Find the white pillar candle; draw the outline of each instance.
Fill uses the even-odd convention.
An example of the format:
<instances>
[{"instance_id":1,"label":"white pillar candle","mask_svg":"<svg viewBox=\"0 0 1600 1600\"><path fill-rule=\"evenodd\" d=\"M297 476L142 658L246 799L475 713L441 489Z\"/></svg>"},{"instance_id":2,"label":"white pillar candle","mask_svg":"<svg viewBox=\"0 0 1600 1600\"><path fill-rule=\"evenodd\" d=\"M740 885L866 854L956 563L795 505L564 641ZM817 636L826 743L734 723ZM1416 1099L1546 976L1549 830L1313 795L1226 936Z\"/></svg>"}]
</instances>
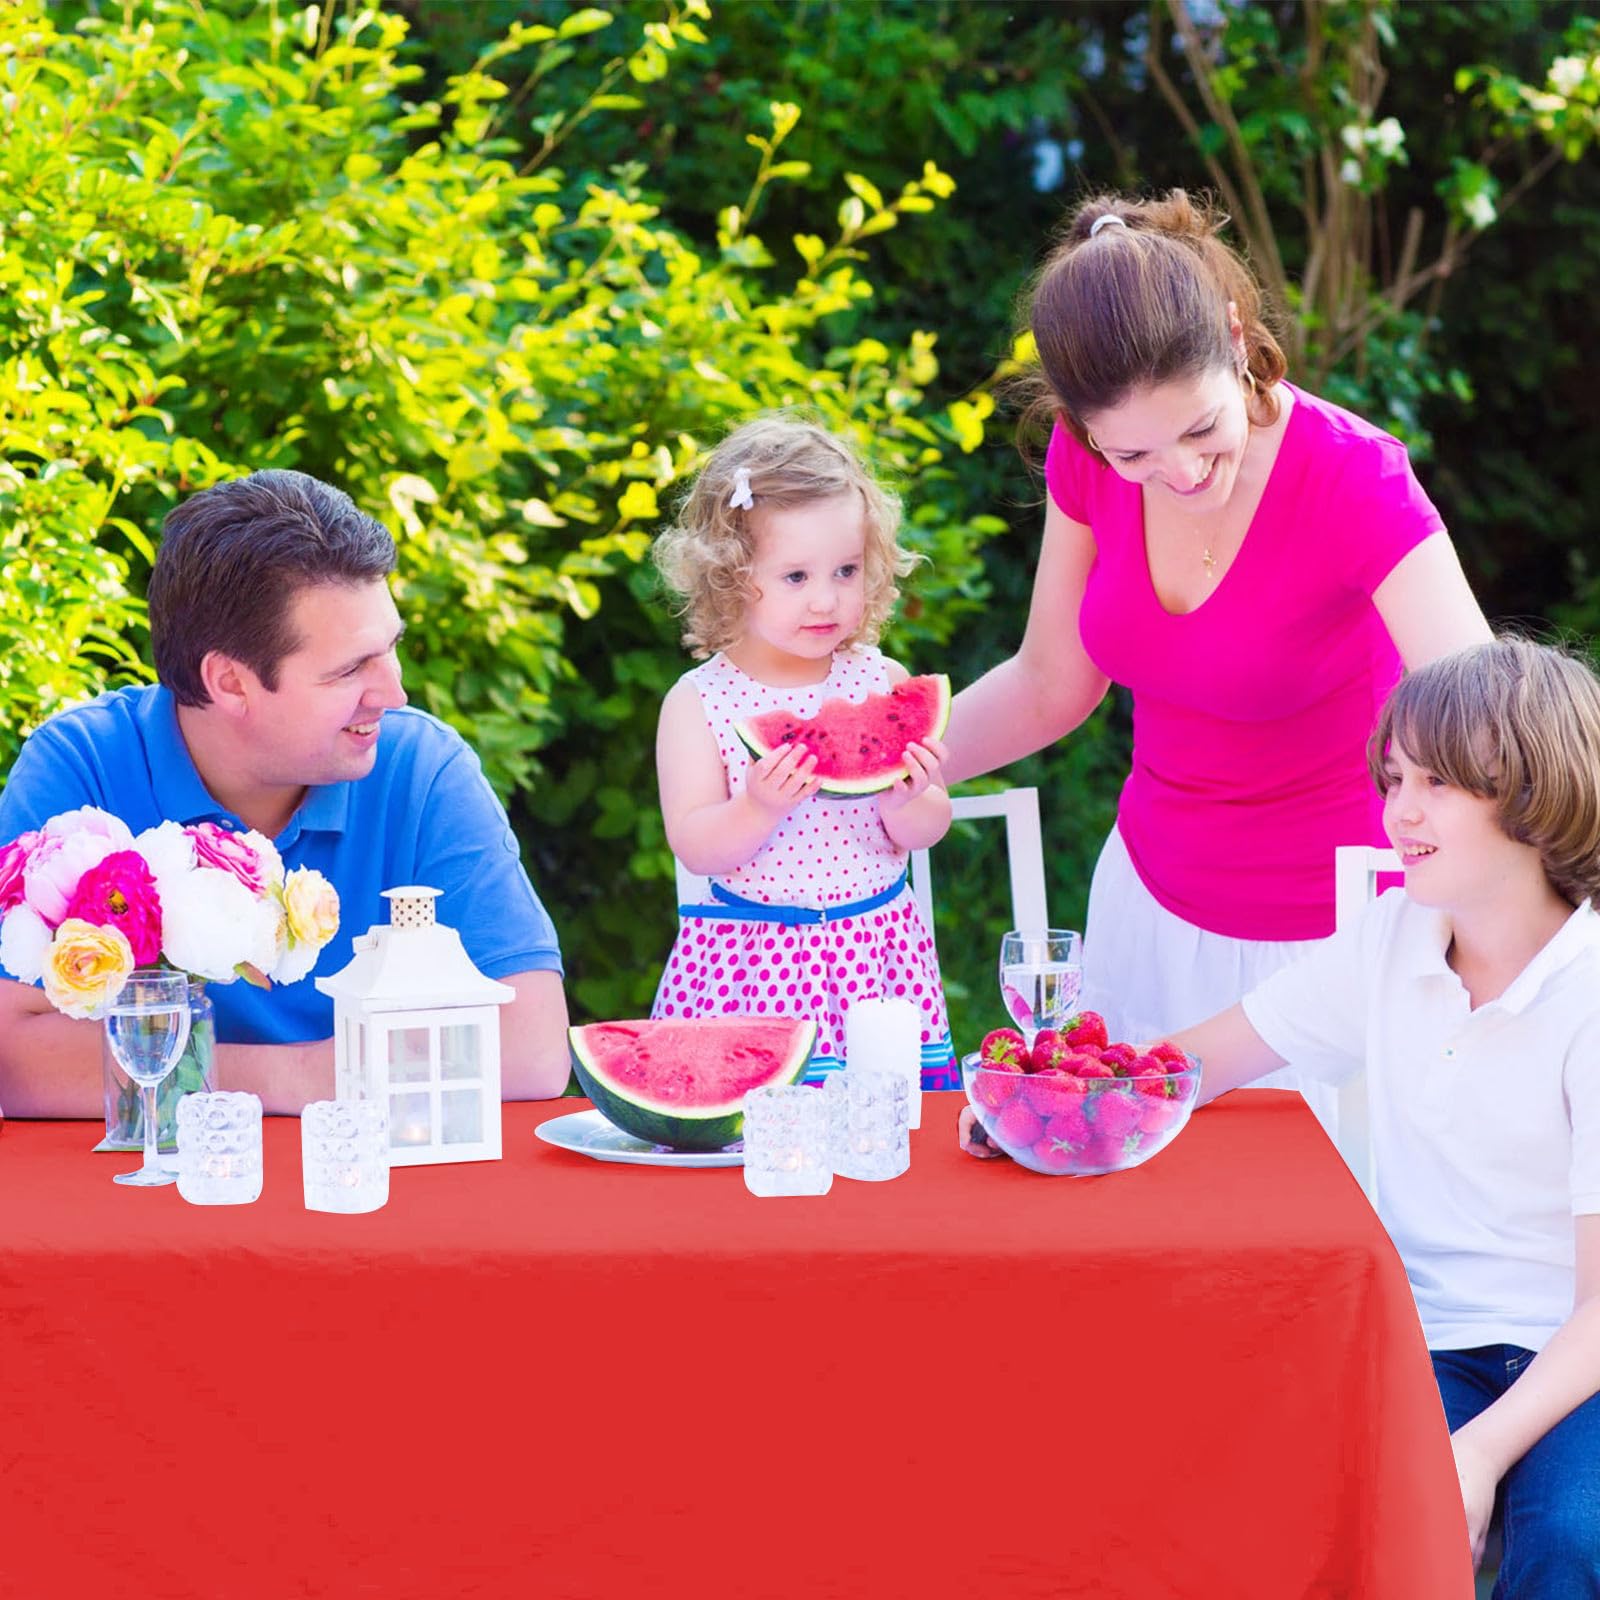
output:
<instances>
[{"instance_id":1,"label":"white pillar candle","mask_svg":"<svg viewBox=\"0 0 1600 1600\"><path fill-rule=\"evenodd\" d=\"M910 1128L920 1128L921 1098L921 1025L918 1007L900 998L870 998L854 1002L845 1015L845 1059L847 1068L897 1072L907 1078L910 1092Z\"/></svg>"}]
</instances>

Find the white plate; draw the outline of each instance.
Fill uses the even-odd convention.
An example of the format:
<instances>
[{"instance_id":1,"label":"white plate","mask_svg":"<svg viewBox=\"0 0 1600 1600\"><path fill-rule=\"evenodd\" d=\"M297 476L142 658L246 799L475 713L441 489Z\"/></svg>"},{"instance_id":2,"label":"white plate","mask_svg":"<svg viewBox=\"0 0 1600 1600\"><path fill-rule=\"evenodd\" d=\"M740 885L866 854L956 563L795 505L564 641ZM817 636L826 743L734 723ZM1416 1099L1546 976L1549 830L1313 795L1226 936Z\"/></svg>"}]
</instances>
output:
<instances>
[{"instance_id":1,"label":"white plate","mask_svg":"<svg viewBox=\"0 0 1600 1600\"><path fill-rule=\"evenodd\" d=\"M743 1166L742 1151L718 1150L700 1152L665 1150L647 1143L615 1127L597 1109L560 1116L540 1124L534 1130L538 1138L555 1146L602 1161L657 1166L697 1168Z\"/></svg>"}]
</instances>

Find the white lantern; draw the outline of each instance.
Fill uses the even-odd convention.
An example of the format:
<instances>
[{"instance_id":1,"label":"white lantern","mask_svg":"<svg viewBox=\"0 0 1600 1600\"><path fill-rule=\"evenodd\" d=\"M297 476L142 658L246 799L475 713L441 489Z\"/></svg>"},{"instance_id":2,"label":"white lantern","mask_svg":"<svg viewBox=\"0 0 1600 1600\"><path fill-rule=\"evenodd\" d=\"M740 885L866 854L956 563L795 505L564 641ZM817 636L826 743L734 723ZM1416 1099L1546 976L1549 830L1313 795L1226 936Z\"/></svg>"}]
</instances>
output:
<instances>
[{"instance_id":1,"label":"white lantern","mask_svg":"<svg viewBox=\"0 0 1600 1600\"><path fill-rule=\"evenodd\" d=\"M497 1158L501 1157L500 1007L516 996L513 987L484 977L472 964L456 931L435 922L434 888L409 886L383 891L390 904L390 922L354 939L354 959L339 973L314 981L334 1001L335 1093L340 1100L379 1100L389 1112L391 1167Z\"/></svg>"}]
</instances>

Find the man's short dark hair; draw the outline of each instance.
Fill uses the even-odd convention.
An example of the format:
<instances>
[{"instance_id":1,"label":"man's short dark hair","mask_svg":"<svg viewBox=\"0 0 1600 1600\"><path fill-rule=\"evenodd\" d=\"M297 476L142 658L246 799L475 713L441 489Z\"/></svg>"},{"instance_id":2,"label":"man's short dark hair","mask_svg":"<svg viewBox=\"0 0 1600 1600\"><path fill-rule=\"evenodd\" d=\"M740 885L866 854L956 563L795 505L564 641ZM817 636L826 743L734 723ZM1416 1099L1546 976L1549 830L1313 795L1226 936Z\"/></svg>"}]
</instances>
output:
<instances>
[{"instance_id":1,"label":"man's short dark hair","mask_svg":"<svg viewBox=\"0 0 1600 1600\"><path fill-rule=\"evenodd\" d=\"M150 629L157 676L183 706L202 706L210 703L199 670L206 655L215 650L246 664L268 690L276 690L278 665L301 644L291 626L291 606L299 589L320 584L359 584L386 576L396 565L395 545L388 531L339 490L301 472L273 469L207 488L175 507L164 520L162 541L148 588Z\"/></svg>"}]
</instances>

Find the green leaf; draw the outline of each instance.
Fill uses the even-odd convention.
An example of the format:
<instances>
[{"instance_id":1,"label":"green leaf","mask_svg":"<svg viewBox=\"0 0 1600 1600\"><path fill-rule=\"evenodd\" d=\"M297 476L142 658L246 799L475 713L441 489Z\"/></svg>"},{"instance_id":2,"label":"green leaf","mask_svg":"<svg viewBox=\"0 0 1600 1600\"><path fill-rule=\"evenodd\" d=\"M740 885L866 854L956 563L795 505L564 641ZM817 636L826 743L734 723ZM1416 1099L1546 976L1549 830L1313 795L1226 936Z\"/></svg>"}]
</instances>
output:
<instances>
[{"instance_id":1,"label":"green leaf","mask_svg":"<svg viewBox=\"0 0 1600 1600\"><path fill-rule=\"evenodd\" d=\"M599 31L609 26L613 19L611 14L598 8L585 7L563 19L558 26L558 36L565 40Z\"/></svg>"}]
</instances>

